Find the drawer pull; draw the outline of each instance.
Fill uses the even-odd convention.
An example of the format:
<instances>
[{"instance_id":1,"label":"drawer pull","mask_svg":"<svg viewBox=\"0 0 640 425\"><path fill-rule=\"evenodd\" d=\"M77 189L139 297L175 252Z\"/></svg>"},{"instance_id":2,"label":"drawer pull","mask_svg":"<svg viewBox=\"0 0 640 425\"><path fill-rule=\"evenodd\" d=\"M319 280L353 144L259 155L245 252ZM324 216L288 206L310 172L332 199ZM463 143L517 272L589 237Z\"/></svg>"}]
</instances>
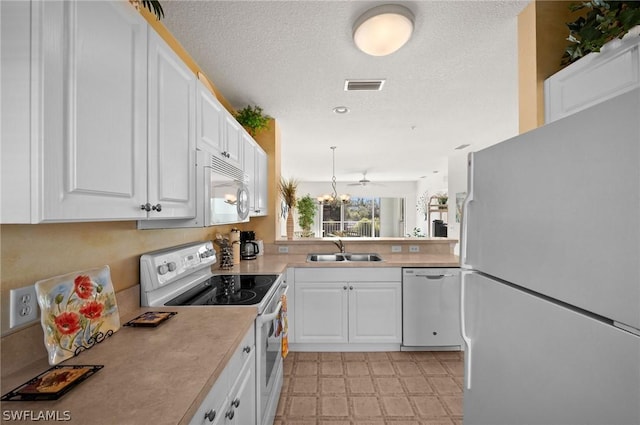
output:
<instances>
[{"instance_id":1,"label":"drawer pull","mask_svg":"<svg viewBox=\"0 0 640 425\"><path fill-rule=\"evenodd\" d=\"M240 399L237 398L233 400L231 404L236 408L238 408L240 404Z\"/></svg>"},{"instance_id":2,"label":"drawer pull","mask_svg":"<svg viewBox=\"0 0 640 425\"><path fill-rule=\"evenodd\" d=\"M235 414L233 409L229 410L226 414L225 417L229 419L229 420L233 419L233 418Z\"/></svg>"},{"instance_id":3,"label":"drawer pull","mask_svg":"<svg viewBox=\"0 0 640 425\"><path fill-rule=\"evenodd\" d=\"M216 411L212 409L205 413L205 419L207 419L211 422L213 422L216 416Z\"/></svg>"}]
</instances>

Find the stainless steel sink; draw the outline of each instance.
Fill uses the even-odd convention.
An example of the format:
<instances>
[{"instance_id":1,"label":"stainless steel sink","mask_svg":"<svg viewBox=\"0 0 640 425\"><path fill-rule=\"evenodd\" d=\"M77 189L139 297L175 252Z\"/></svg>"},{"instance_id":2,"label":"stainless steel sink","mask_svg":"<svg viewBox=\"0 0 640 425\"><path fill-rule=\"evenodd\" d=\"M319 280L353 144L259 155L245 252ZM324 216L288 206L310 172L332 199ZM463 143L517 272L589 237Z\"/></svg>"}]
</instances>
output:
<instances>
[{"instance_id":1,"label":"stainless steel sink","mask_svg":"<svg viewBox=\"0 0 640 425\"><path fill-rule=\"evenodd\" d=\"M377 254L369 253L338 253L334 254L309 254L307 257L307 261L312 262L370 262L383 261L381 256Z\"/></svg>"},{"instance_id":2,"label":"stainless steel sink","mask_svg":"<svg viewBox=\"0 0 640 425\"><path fill-rule=\"evenodd\" d=\"M326 262L345 261L343 254L309 254L307 258L307 261L316 262Z\"/></svg>"},{"instance_id":3,"label":"stainless steel sink","mask_svg":"<svg viewBox=\"0 0 640 425\"><path fill-rule=\"evenodd\" d=\"M347 262L348 261L370 262L381 261L382 261L382 258L377 254L362 254L358 253L350 254L352 253L343 254Z\"/></svg>"}]
</instances>

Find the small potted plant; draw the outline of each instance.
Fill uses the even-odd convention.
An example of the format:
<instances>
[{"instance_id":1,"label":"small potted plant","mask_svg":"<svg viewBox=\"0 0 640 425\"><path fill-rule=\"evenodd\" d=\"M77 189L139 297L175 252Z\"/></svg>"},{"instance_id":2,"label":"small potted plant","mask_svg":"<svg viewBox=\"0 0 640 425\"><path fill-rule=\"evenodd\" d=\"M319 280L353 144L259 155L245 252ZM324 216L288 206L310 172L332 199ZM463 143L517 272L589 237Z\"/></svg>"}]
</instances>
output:
<instances>
[{"instance_id":1,"label":"small potted plant","mask_svg":"<svg viewBox=\"0 0 640 425\"><path fill-rule=\"evenodd\" d=\"M263 114L262 107L249 105L238 111L235 115L236 120L254 137L258 132L269 128L269 122L272 118L270 116Z\"/></svg>"},{"instance_id":2,"label":"small potted plant","mask_svg":"<svg viewBox=\"0 0 640 425\"><path fill-rule=\"evenodd\" d=\"M445 209L448 201L448 195L444 193L440 193L436 195L437 201L438 201L439 209Z\"/></svg>"},{"instance_id":3,"label":"small potted plant","mask_svg":"<svg viewBox=\"0 0 640 425\"><path fill-rule=\"evenodd\" d=\"M298 181L293 178L287 179L281 178L279 185L279 189L282 199L282 200L286 207L287 219L286 230L287 228L287 239L292 241L294 232L293 209L297 206L296 190L297 192Z\"/></svg>"},{"instance_id":4,"label":"small potted plant","mask_svg":"<svg viewBox=\"0 0 640 425\"><path fill-rule=\"evenodd\" d=\"M297 200L298 222L303 231L302 236L305 237L311 237L315 234L311 230L311 226L313 225L314 221L315 214L317 209L317 202L308 194L303 197Z\"/></svg>"}]
</instances>

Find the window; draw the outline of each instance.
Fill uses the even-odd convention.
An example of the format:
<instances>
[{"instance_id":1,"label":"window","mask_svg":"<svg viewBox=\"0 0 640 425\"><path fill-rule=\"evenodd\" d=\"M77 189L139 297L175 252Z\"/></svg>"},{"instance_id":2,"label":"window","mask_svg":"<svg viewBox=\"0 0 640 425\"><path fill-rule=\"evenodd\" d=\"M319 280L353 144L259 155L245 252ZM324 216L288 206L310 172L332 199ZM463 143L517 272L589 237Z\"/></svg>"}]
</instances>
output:
<instances>
[{"instance_id":1,"label":"window","mask_svg":"<svg viewBox=\"0 0 640 425\"><path fill-rule=\"evenodd\" d=\"M322 236L329 237L333 236L346 237L394 237L404 236L405 232L404 219L404 199L398 198L377 198L353 197L349 202L323 205L321 209Z\"/></svg>"}]
</instances>

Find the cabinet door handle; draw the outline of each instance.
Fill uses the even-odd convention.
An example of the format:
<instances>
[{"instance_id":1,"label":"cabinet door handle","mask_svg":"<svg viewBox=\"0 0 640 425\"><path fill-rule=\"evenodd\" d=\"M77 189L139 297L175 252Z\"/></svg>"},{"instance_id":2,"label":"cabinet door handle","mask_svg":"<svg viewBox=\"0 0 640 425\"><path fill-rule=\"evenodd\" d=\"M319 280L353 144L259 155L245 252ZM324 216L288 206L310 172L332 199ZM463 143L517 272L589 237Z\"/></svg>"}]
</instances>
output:
<instances>
[{"instance_id":1,"label":"cabinet door handle","mask_svg":"<svg viewBox=\"0 0 640 425\"><path fill-rule=\"evenodd\" d=\"M240 404L240 399L237 398L233 400L231 404L236 408L238 408Z\"/></svg>"},{"instance_id":2,"label":"cabinet door handle","mask_svg":"<svg viewBox=\"0 0 640 425\"><path fill-rule=\"evenodd\" d=\"M161 204L157 203L159 204L157 204L151 207L152 210L159 212L161 212L162 208Z\"/></svg>"},{"instance_id":3,"label":"cabinet door handle","mask_svg":"<svg viewBox=\"0 0 640 425\"><path fill-rule=\"evenodd\" d=\"M353 286L350 286L349 289L352 290L353 290Z\"/></svg>"},{"instance_id":4,"label":"cabinet door handle","mask_svg":"<svg viewBox=\"0 0 640 425\"><path fill-rule=\"evenodd\" d=\"M147 211L147 212L151 211L151 205L148 203L144 204L141 204L141 205L140 209L143 210Z\"/></svg>"},{"instance_id":5,"label":"cabinet door handle","mask_svg":"<svg viewBox=\"0 0 640 425\"><path fill-rule=\"evenodd\" d=\"M225 417L229 419L229 420L233 419L233 418L235 414L233 409L229 410L225 415Z\"/></svg>"},{"instance_id":6,"label":"cabinet door handle","mask_svg":"<svg viewBox=\"0 0 640 425\"><path fill-rule=\"evenodd\" d=\"M216 411L212 409L205 413L205 419L206 419L210 420L208 421L212 423L216 416Z\"/></svg>"},{"instance_id":7,"label":"cabinet door handle","mask_svg":"<svg viewBox=\"0 0 640 425\"><path fill-rule=\"evenodd\" d=\"M347 290L347 286L345 286L347 285L343 286L343 290Z\"/></svg>"},{"instance_id":8,"label":"cabinet door handle","mask_svg":"<svg viewBox=\"0 0 640 425\"><path fill-rule=\"evenodd\" d=\"M243 352L248 353L252 352L251 351L251 347L250 346L246 346L243 348Z\"/></svg>"}]
</instances>

